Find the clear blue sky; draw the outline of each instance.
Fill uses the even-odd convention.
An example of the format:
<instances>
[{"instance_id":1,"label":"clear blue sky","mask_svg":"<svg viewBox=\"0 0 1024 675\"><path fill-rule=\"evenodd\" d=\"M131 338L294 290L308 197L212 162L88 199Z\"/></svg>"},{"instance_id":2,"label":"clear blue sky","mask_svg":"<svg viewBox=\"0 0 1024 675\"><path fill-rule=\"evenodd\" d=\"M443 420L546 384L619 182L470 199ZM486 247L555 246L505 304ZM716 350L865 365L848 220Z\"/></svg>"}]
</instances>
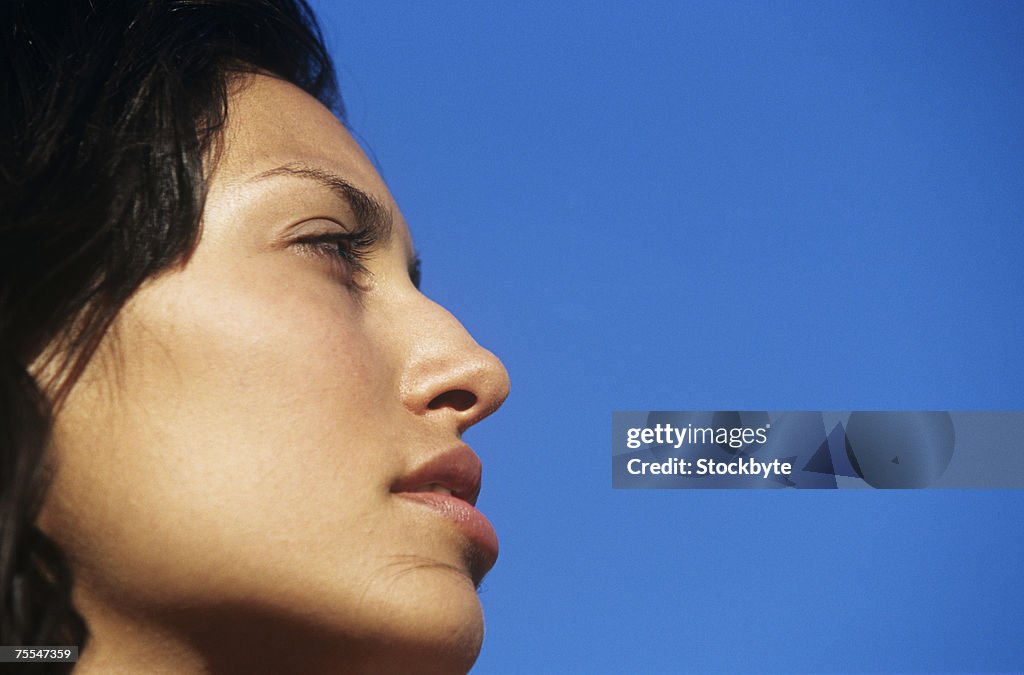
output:
<instances>
[{"instance_id":1,"label":"clear blue sky","mask_svg":"<svg viewBox=\"0 0 1024 675\"><path fill-rule=\"evenodd\" d=\"M377 159L409 222L424 260L424 290L451 309L509 367L514 389L504 409L466 436L485 461L482 505L502 537L502 557L482 589L489 631L476 673L737 671L1016 670L1024 669L1024 491L710 491L613 491L610 486L610 423L616 409L1023 409L1024 389L1024 2L625 2L347 3L315 2L336 59L352 125Z\"/></svg>"}]
</instances>

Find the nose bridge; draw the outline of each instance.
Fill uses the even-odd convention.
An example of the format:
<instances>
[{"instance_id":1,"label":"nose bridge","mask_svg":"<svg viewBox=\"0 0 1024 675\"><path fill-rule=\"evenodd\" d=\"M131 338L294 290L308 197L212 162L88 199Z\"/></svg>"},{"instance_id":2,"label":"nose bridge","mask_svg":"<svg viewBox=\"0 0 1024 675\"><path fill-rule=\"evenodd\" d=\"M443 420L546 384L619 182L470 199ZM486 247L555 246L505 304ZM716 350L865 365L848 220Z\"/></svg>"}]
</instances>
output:
<instances>
[{"instance_id":1,"label":"nose bridge","mask_svg":"<svg viewBox=\"0 0 1024 675\"><path fill-rule=\"evenodd\" d=\"M459 321L445 308L420 294L418 299L422 304L411 314L415 318L406 334L407 350L400 385L403 403L410 410L418 415L432 414L455 417L460 432L495 411L508 396L509 380L505 367L495 355L478 344Z\"/></svg>"}]
</instances>

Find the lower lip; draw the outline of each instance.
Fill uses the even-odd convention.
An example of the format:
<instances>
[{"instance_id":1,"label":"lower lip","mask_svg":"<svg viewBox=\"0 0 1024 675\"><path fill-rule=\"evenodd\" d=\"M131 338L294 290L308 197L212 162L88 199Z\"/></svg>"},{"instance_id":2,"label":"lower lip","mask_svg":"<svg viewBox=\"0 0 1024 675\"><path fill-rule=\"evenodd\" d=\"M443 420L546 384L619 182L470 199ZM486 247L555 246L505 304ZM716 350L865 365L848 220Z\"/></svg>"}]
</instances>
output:
<instances>
[{"instance_id":1,"label":"lower lip","mask_svg":"<svg viewBox=\"0 0 1024 675\"><path fill-rule=\"evenodd\" d=\"M435 492L401 492L397 495L422 504L432 509L454 524L487 559L487 570L494 564L498 555L498 540L494 528L485 516L471 504L455 497Z\"/></svg>"}]
</instances>

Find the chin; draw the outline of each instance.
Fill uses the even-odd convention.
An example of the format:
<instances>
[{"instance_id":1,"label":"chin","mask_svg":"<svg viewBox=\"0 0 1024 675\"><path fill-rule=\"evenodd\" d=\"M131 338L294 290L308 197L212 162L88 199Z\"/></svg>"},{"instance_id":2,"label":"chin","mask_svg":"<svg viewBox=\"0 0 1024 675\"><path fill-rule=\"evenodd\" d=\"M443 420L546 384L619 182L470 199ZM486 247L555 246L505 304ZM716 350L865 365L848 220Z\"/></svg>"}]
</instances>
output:
<instances>
[{"instance_id":1,"label":"chin","mask_svg":"<svg viewBox=\"0 0 1024 675\"><path fill-rule=\"evenodd\" d=\"M363 588L364 592L356 605L351 597L331 599L329 592L319 597L306 596L306 637L330 646L318 664L329 665L322 672L373 673L417 673L449 675L468 672L478 657L484 637L484 617L474 581L465 570L453 566L425 563L405 568L395 574L379 574ZM321 672L321 667L313 666L307 672ZM296 644L302 641L302 636L296 636Z\"/></svg>"},{"instance_id":2,"label":"chin","mask_svg":"<svg viewBox=\"0 0 1024 675\"><path fill-rule=\"evenodd\" d=\"M484 621L482 609L473 581L462 572L446 568L426 570L431 576L430 583L420 575L410 575L405 579L416 586L416 591L405 594L390 626L381 626L390 635L384 638L383 651L400 658L393 662L394 668L386 668L394 672L407 672L447 674L468 672L479 655L484 635ZM378 668L370 667L370 671L383 672Z\"/></svg>"},{"instance_id":3,"label":"chin","mask_svg":"<svg viewBox=\"0 0 1024 675\"><path fill-rule=\"evenodd\" d=\"M425 640L418 636L411 640L402 638L377 647L358 660L358 665L353 672L372 674L388 672L445 675L465 674L472 668L482 647L483 627L481 622L472 626L460 625L447 634L438 634L435 629Z\"/></svg>"}]
</instances>

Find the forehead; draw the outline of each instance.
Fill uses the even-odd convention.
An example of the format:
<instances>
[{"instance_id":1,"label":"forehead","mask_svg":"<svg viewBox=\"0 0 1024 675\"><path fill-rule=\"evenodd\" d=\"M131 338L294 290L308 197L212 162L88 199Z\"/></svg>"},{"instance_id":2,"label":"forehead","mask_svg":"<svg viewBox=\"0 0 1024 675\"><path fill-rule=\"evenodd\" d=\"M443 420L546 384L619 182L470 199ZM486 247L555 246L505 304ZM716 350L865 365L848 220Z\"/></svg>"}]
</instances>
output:
<instances>
[{"instance_id":1,"label":"forehead","mask_svg":"<svg viewBox=\"0 0 1024 675\"><path fill-rule=\"evenodd\" d=\"M233 84L229 99L227 120L221 149L210 183L210 197L214 198L275 169L285 166L300 164L344 177L347 182L372 196L392 212L399 238L408 240L407 228L387 187L365 154L342 123L321 103L298 87L279 79L263 75L244 76Z\"/></svg>"}]
</instances>

